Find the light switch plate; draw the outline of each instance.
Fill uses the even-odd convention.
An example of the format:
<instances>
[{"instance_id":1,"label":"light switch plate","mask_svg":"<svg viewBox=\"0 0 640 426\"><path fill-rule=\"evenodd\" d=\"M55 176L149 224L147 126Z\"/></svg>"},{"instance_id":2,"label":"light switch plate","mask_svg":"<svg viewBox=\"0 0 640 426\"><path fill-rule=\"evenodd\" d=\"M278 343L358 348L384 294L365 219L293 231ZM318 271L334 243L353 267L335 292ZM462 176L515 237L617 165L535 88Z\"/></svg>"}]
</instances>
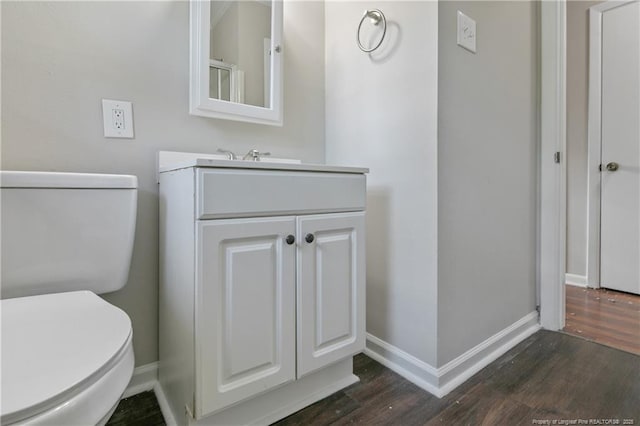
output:
<instances>
[{"instance_id":1,"label":"light switch plate","mask_svg":"<svg viewBox=\"0 0 640 426\"><path fill-rule=\"evenodd\" d=\"M476 22L472 19L460 11L457 11L457 44L462 47L473 53L476 53Z\"/></svg>"},{"instance_id":2,"label":"light switch plate","mask_svg":"<svg viewBox=\"0 0 640 426\"><path fill-rule=\"evenodd\" d=\"M102 102L103 116L104 136L110 138L134 138L133 130L132 102L113 100L103 99Z\"/></svg>"}]
</instances>

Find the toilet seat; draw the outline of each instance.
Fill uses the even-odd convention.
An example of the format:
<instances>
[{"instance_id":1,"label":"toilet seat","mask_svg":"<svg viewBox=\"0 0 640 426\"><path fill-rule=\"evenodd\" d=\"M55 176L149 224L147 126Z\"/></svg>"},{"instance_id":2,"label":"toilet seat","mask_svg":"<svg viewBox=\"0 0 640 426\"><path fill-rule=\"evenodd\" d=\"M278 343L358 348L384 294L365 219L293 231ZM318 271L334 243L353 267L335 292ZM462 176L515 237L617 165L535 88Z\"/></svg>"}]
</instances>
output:
<instances>
[{"instance_id":1,"label":"toilet seat","mask_svg":"<svg viewBox=\"0 0 640 426\"><path fill-rule=\"evenodd\" d=\"M2 318L2 377L3 385L0 424L51 422L52 419L66 419L69 412L73 412L72 418L83 424L97 424L116 404L130 379L133 368L132 332L130 318L121 310L88 291L72 292L33 296L2 300L1 314Z\"/></svg>"}]
</instances>

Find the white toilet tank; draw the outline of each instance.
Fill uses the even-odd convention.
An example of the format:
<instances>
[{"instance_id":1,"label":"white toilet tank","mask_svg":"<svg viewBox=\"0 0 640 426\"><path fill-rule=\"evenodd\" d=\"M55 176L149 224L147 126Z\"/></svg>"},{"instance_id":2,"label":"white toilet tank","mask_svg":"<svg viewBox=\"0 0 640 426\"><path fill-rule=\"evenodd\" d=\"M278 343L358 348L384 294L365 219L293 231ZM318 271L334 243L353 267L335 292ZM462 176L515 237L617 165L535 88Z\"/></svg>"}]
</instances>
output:
<instances>
[{"instance_id":1,"label":"white toilet tank","mask_svg":"<svg viewBox=\"0 0 640 426\"><path fill-rule=\"evenodd\" d=\"M0 295L3 299L15 297L80 290L88 290L98 294L111 292L122 288L127 282L134 240L137 200L137 177L128 175L117 175L74 173L0 171L1 238L0 266L1 272Z\"/></svg>"}]
</instances>

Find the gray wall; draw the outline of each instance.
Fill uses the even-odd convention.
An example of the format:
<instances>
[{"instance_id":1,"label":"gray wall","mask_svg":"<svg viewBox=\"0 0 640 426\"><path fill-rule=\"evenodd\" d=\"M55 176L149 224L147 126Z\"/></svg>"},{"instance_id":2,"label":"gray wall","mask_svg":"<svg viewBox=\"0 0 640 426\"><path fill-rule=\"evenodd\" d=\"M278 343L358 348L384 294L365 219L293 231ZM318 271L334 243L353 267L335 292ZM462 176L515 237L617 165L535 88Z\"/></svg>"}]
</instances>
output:
<instances>
[{"instance_id":1,"label":"gray wall","mask_svg":"<svg viewBox=\"0 0 640 426\"><path fill-rule=\"evenodd\" d=\"M326 3L327 159L332 162L364 164L372 169L368 179L367 258L367 332L435 367L443 365L535 310L536 248L538 46L537 42L538 9L533 2L439 2L383 2L370 4L385 11L391 29L382 51L369 56L359 51L349 39L362 12L362 4L347 2ZM478 22L478 53L474 56L456 45L456 12L459 8Z\"/></svg>"},{"instance_id":2,"label":"gray wall","mask_svg":"<svg viewBox=\"0 0 640 426\"><path fill-rule=\"evenodd\" d=\"M157 360L157 186L155 182L155 154L164 149L210 153L223 146L241 152L253 147L286 157L321 163L325 157L330 163L370 166L368 202L367 331L433 366L442 365L535 309L536 113L536 8L529 2L374 2L366 7L380 7L390 20L387 39L380 51L368 56L355 46L354 29L364 9L361 2L285 2L285 126L277 128L188 116L188 2L170 2L30 3L2 2L2 169L135 173L140 181L138 223L129 285L106 298L124 309L133 318L137 366ZM133 100L136 136L135 140L109 140L102 138L101 98ZM478 21L478 55L472 55L455 45L455 13L459 8Z\"/></svg>"},{"instance_id":3,"label":"gray wall","mask_svg":"<svg viewBox=\"0 0 640 426\"><path fill-rule=\"evenodd\" d=\"M432 365L436 362L437 268L437 71L438 3L402 1L368 3L365 8L380 8L387 16L389 28L385 41L380 49L370 56L359 50L354 39L355 30L365 7L361 2L328 2L326 6L326 149L328 162L343 164L359 164L369 167L367 211L367 332Z\"/></svg>"},{"instance_id":4,"label":"gray wall","mask_svg":"<svg viewBox=\"0 0 640 426\"><path fill-rule=\"evenodd\" d=\"M123 308L133 320L136 366L157 360L158 210L157 187L155 176L157 150L178 150L196 152L215 152L217 147L226 147L242 153L252 148L271 151L275 156L297 158L310 162L324 162L324 4L317 2L286 2L284 6L284 69L285 75L284 126L279 128L196 117L188 115L189 3L184 1L166 2L12 2L2 1L2 168L9 170L45 170L136 174L139 179L139 196L136 238L129 282L123 290L106 296L108 300ZM133 101L136 138L132 140L104 139L102 131L101 98Z\"/></svg>"},{"instance_id":5,"label":"gray wall","mask_svg":"<svg viewBox=\"0 0 640 426\"><path fill-rule=\"evenodd\" d=\"M589 47L588 38L588 8L602 1L571 0L567 2L567 142L567 242L566 265L567 273L586 276L587 201L587 187L588 147L587 141L588 109L588 51Z\"/></svg>"},{"instance_id":6,"label":"gray wall","mask_svg":"<svg viewBox=\"0 0 640 426\"><path fill-rule=\"evenodd\" d=\"M537 87L537 9L533 2L474 1L466 2L439 1L438 61L438 367L444 364L535 310L536 300L535 280L536 275ZM456 15L458 9L477 21L477 55L456 46Z\"/></svg>"}]
</instances>

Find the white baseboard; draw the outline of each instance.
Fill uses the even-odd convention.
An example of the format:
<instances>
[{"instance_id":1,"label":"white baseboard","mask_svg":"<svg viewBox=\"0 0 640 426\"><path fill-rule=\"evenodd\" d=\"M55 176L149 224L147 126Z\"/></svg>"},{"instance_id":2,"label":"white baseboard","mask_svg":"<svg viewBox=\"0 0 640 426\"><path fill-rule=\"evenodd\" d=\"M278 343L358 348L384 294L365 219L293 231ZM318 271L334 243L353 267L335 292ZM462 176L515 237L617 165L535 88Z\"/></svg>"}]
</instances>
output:
<instances>
[{"instance_id":1,"label":"white baseboard","mask_svg":"<svg viewBox=\"0 0 640 426\"><path fill-rule=\"evenodd\" d=\"M153 362L148 364L135 368L131 379L121 398L124 399L146 391L154 391L159 407L167 425L172 426L177 424L170 409L165 395L158 381L158 362Z\"/></svg>"},{"instance_id":2,"label":"white baseboard","mask_svg":"<svg viewBox=\"0 0 640 426\"><path fill-rule=\"evenodd\" d=\"M574 274L566 273L565 276L565 283L571 285L581 287L587 287L587 278L586 276Z\"/></svg>"},{"instance_id":3,"label":"white baseboard","mask_svg":"<svg viewBox=\"0 0 640 426\"><path fill-rule=\"evenodd\" d=\"M159 381L156 381L153 389L156 396L157 401L164 419L167 426L176 426L177 424L176 420L173 415L166 397L162 388Z\"/></svg>"},{"instance_id":4,"label":"white baseboard","mask_svg":"<svg viewBox=\"0 0 640 426\"><path fill-rule=\"evenodd\" d=\"M157 383L158 375L158 362L153 362L148 364L135 368L131 379L128 386L123 394L122 398L126 398L140 393L154 389L155 383Z\"/></svg>"},{"instance_id":5,"label":"white baseboard","mask_svg":"<svg viewBox=\"0 0 640 426\"><path fill-rule=\"evenodd\" d=\"M425 362L420 360L400 349L368 333L367 334L367 340L364 352L366 355L399 374L408 380L432 394L438 396L439 392L438 383L438 372L436 368Z\"/></svg>"},{"instance_id":6,"label":"white baseboard","mask_svg":"<svg viewBox=\"0 0 640 426\"><path fill-rule=\"evenodd\" d=\"M538 313L534 311L464 353L441 367L437 368L416 358L396 347L372 335L367 334L367 346L364 353L430 393L440 398L446 395L475 374L519 343L540 329L540 325L538 321Z\"/></svg>"},{"instance_id":7,"label":"white baseboard","mask_svg":"<svg viewBox=\"0 0 640 426\"><path fill-rule=\"evenodd\" d=\"M485 367L541 328L537 311L533 311L522 318L451 361L439 368L438 373L440 380L440 389L443 397Z\"/></svg>"}]
</instances>

